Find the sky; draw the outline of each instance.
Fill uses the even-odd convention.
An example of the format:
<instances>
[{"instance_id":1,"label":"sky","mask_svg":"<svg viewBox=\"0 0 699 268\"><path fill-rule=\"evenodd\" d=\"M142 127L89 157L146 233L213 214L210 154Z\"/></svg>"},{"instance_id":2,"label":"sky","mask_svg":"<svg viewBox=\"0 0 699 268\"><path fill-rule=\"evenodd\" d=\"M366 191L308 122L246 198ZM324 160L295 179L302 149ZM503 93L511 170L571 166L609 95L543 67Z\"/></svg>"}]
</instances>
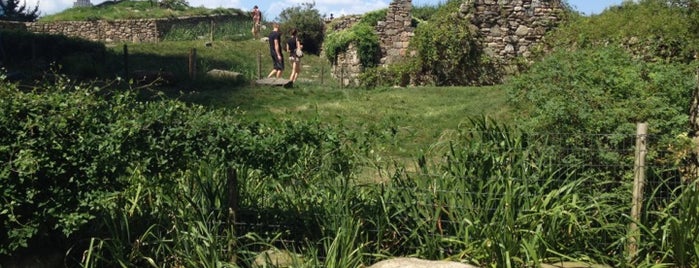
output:
<instances>
[{"instance_id":1,"label":"sky","mask_svg":"<svg viewBox=\"0 0 699 268\"><path fill-rule=\"evenodd\" d=\"M303 3L315 2L315 7L322 15L338 17L343 15L362 14L366 12L388 7L391 0L188 0L189 6L198 7L202 6L210 8L235 8L247 11L251 10L254 5L258 5L263 14L265 20L275 20L281 11L286 8L296 6ZM616 5L620 5L623 0L568 0L568 3L576 10L586 15L598 14L602 12L605 8ZM73 6L74 0L22 0L26 5L33 8L38 5L41 15L48 15L57 13ZM435 5L445 2L445 0L412 0L414 6ZM92 4L98 4L106 0L91 0Z\"/></svg>"}]
</instances>

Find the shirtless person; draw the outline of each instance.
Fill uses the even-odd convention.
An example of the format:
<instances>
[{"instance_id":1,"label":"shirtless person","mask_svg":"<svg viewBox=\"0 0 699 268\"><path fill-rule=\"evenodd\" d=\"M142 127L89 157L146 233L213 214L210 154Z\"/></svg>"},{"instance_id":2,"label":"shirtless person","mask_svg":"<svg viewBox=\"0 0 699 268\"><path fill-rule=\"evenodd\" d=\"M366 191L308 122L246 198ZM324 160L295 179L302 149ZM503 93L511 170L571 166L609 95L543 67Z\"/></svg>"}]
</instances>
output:
<instances>
[{"instance_id":1,"label":"shirtless person","mask_svg":"<svg viewBox=\"0 0 699 268\"><path fill-rule=\"evenodd\" d=\"M261 22L261 13L257 5L256 4L251 12L251 13L253 21L253 25L252 29L253 37L254 39L258 39L260 30Z\"/></svg>"}]
</instances>

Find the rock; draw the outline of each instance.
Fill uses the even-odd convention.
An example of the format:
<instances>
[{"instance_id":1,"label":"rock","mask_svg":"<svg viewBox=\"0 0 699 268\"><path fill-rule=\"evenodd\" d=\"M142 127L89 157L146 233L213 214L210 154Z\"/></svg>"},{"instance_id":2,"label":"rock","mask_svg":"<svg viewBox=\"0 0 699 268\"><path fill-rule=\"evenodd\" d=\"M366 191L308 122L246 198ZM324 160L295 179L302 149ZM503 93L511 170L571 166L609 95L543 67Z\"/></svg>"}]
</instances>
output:
<instances>
[{"instance_id":1,"label":"rock","mask_svg":"<svg viewBox=\"0 0 699 268\"><path fill-rule=\"evenodd\" d=\"M369 268L478 268L475 266L456 262L448 261L438 261L424 260L416 258L397 258L393 259L385 260L368 267Z\"/></svg>"},{"instance_id":2,"label":"rock","mask_svg":"<svg viewBox=\"0 0 699 268\"><path fill-rule=\"evenodd\" d=\"M275 249L271 249L261 253L257 255L252 266L258 268L278 268L295 267L299 267L304 263L303 257L291 252L284 250Z\"/></svg>"},{"instance_id":3,"label":"rock","mask_svg":"<svg viewBox=\"0 0 699 268\"><path fill-rule=\"evenodd\" d=\"M281 78L264 78L259 80L258 81L257 79L256 84L260 85L275 86L282 86L286 88L293 86L293 82L289 80Z\"/></svg>"},{"instance_id":4,"label":"rock","mask_svg":"<svg viewBox=\"0 0 699 268\"><path fill-rule=\"evenodd\" d=\"M217 69L213 69L209 71L208 70L207 75L210 77L220 79L229 79L234 80L238 79L241 75L240 73L231 71Z\"/></svg>"}]
</instances>

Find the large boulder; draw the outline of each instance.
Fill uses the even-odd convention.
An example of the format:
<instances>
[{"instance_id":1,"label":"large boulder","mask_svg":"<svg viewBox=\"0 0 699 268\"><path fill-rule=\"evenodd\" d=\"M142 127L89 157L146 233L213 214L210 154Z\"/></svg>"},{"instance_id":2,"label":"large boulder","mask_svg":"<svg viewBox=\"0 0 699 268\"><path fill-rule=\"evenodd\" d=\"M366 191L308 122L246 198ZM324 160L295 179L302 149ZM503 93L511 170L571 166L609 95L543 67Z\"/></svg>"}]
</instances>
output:
<instances>
[{"instance_id":1,"label":"large boulder","mask_svg":"<svg viewBox=\"0 0 699 268\"><path fill-rule=\"evenodd\" d=\"M466 264L456 262L448 261L438 261L424 260L416 258L395 258L386 260L377 263L367 268L478 268L478 267Z\"/></svg>"}]
</instances>

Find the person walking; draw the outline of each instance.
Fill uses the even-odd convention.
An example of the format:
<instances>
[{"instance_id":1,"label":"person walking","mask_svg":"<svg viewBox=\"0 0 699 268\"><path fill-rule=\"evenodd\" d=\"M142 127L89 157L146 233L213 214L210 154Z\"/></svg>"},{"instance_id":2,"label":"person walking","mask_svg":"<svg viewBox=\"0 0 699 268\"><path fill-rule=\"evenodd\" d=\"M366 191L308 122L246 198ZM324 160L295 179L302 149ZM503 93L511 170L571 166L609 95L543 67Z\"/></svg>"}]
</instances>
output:
<instances>
[{"instance_id":1,"label":"person walking","mask_svg":"<svg viewBox=\"0 0 699 268\"><path fill-rule=\"evenodd\" d=\"M270 55L271 55L273 62L273 69L267 77L269 78L273 77L280 78L284 69L284 61L282 51L281 34L279 31L279 24L275 22L273 25L273 31L270 33L269 38Z\"/></svg>"},{"instance_id":2,"label":"person walking","mask_svg":"<svg viewBox=\"0 0 699 268\"><path fill-rule=\"evenodd\" d=\"M252 29L253 37L254 39L258 39L261 25L261 13L257 5L256 4L251 12L251 13L253 21L253 25Z\"/></svg>"},{"instance_id":3,"label":"person walking","mask_svg":"<svg viewBox=\"0 0 699 268\"><path fill-rule=\"evenodd\" d=\"M295 82L300 72L302 52L301 53L302 47L301 43L298 38L298 33L297 29L292 29L290 33L291 37L287 41L286 50L290 55L289 59L292 64L291 74L289 78L290 81Z\"/></svg>"}]
</instances>

